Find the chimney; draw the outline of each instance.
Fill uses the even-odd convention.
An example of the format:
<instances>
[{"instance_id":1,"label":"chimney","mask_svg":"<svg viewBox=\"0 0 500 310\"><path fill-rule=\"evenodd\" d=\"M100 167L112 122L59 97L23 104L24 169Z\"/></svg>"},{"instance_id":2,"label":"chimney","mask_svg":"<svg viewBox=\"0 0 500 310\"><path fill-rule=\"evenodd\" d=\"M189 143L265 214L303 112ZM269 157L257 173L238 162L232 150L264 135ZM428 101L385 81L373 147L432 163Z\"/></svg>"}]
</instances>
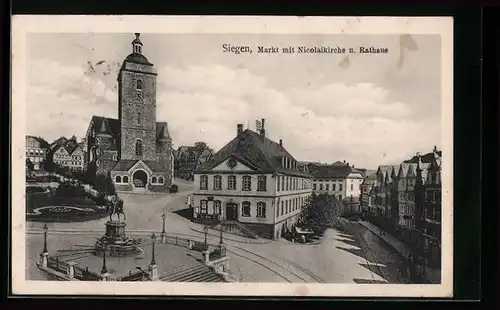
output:
<instances>
[{"instance_id":1,"label":"chimney","mask_svg":"<svg viewBox=\"0 0 500 310\"><path fill-rule=\"evenodd\" d=\"M243 131L243 124L237 124L237 135L241 134Z\"/></svg>"},{"instance_id":2,"label":"chimney","mask_svg":"<svg viewBox=\"0 0 500 310\"><path fill-rule=\"evenodd\" d=\"M349 162L347 162L346 165L349 166Z\"/></svg>"},{"instance_id":3,"label":"chimney","mask_svg":"<svg viewBox=\"0 0 500 310\"><path fill-rule=\"evenodd\" d=\"M345 159L344 161L343 159L343 163L346 163Z\"/></svg>"},{"instance_id":4,"label":"chimney","mask_svg":"<svg viewBox=\"0 0 500 310\"><path fill-rule=\"evenodd\" d=\"M282 146L283 146L282 141L282 139L279 140L279 145Z\"/></svg>"},{"instance_id":5,"label":"chimney","mask_svg":"<svg viewBox=\"0 0 500 310\"><path fill-rule=\"evenodd\" d=\"M353 163L352 168L355 168L354 164Z\"/></svg>"},{"instance_id":6,"label":"chimney","mask_svg":"<svg viewBox=\"0 0 500 310\"><path fill-rule=\"evenodd\" d=\"M263 118L261 119L262 127L260 133L262 136L265 136L265 119Z\"/></svg>"}]
</instances>

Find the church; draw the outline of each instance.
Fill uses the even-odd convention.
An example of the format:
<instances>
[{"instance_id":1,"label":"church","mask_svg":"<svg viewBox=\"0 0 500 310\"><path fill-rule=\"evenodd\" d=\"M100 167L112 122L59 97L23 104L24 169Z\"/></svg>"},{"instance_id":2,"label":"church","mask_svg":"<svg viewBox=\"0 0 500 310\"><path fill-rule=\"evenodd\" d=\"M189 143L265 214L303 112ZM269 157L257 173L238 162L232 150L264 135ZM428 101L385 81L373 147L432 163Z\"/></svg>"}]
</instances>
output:
<instances>
[{"instance_id":1,"label":"church","mask_svg":"<svg viewBox=\"0 0 500 310\"><path fill-rule=\"evenodd\" d=\"M136 33L135 38L132 42L132 53L125 58L118 74L118 119L96 116L92 116L86 135L87 148L88 152L87 165L88 169L95 169L97 174L110 175L115 184L116 190L123 191L137 191L168 192L173 180L174 159L171 139L167 122L156 122L156 85L157 71L143 54L143 44L140 39L140 34Z\"/></svg>"}]
</instances>

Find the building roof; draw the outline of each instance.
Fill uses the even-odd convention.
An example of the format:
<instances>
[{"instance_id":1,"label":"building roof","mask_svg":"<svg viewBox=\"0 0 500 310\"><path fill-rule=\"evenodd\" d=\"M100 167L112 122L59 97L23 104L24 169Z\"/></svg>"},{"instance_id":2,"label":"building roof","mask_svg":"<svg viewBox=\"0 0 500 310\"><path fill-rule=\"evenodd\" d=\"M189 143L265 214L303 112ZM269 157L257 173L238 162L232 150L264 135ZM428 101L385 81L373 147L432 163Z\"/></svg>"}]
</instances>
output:
<instances>
[{"instance_id":1,"label":"building roof","mask_svg":"<svg viewBox=\"0 0 500 310\"><path fill-rule=\"evenodd\" d=\"M93 116L91 120L92 126L93 126L93 130L98 133L102 128L103 126L103 122L105 119L105 129L109 131L109 135L110 134L114 137L115 137L119 136L121 129L120 122L118 119L110 118L105 117Z\"/></svg>"},{"instance_id":2,"label":"building roof","mask_svg":"<svg viewBox=\"0 0 500 310\"><path fill-rule=\"evenodd\" d=\"M421 155L421 162L424 163L428 163L432 162L435 158L435 156L434 152L430 152L423 155ZM406 163L417 163L418 161L418 156L416 155L411 158L411 159L403 161ZM436 152L439 158L442 157L442 151L438 151Z\"/></svg>"},{"instance_id":3,"label":"building roof","mask_svg":"<svg viewBox=\"0 0 500 310\"><path fill-rule=\"evenodd\" d=\"M117 150L117 145L116 140L119 138L121 130L121 125L119 119L109 118L105 117L93 116L91 120L92 128L97 134L103 127L103 122L105 122L104 127L113 138L115 138L111 150ZM168 127L168 122L156 122L156 136L158 140L162 135L166 135L170 138Z\"/></svg>"},{"instance_id":4,"label":"building roof","mask_svg":"<svg viewBox=\"0 0 500 310\"><path fill-rule=\"evenodd\" d=\"M326 165L322 165L320 166L314 166L311 170L311 165L309 171L311 175L312 175L316 178L346 178L350 173L355 172L360 172L349 166L345 165L339 166L341 165L332 165L324 166Z\"/></svg>"},{"instance_id":5,"label":"building roof","mask_svg":"<svg viewBox=\"0 0 500 310\"><path fill-rule=\"evenodd\" d=\"M50 144L44 139L40 137L28 135L26 135L26 138L31 138L39 142L41 148L49 148L50 146Z\"/></svg>"},{"instance_id":6,"label":"building roof","mask_svg":"<svg viewBox=\"0 0 500 310\"><path fill-rule=\"evenodd\" d=\"M121 160L110 170L113 171L127 171L135 165L139 160ZM142 160L153 172L164 172L166 169L166 167L156 161Z\"/></svg>"},{"instance_id":7,"label":"building roof","mask_svg":"<svg viewBox=\"0 0 500 310\"><path fill-rule=\"evenodd\" d=\"M282 157L286 157L296 162L292 155L281 145L249 129L246 129L222 148L217 153L213 155L211 159L199 166L195 171L197 173L209 172L218 165L227 159L232 157L258 171L265 173L283 173L289 175L311 177L311 175L299 169L293 169L282 167L281 163Z\"/></svg>"},{"instance_id":8,"label":"building roof","mask_svg":"<svg viewBox=\"0 0 500 310\"><path fill-rule=\"evenodd\" d=\"M170 133L169 135L168 123L166 122L157 122L156 125L156 134L157 140L171 140Z\"/></svg>"}]
</instances>

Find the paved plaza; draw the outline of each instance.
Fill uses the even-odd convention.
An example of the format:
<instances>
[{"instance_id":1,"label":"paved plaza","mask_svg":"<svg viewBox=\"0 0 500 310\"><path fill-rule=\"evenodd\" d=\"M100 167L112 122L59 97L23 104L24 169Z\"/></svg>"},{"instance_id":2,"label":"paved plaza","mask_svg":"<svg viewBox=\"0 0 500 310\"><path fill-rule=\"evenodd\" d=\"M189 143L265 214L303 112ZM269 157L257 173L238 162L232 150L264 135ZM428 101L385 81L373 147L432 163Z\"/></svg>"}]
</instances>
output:
<instances>
[{"instance_id":1,"label":"paved plaza","mask_svg":"<svg viewBox=\"0 0 500 310\"><path fill-rule=\"evenodd\" d=\"M384 253L391 253L387 246L367 229L357 228L356 231L328 229L325 233L323 242L316 245L307 245L294 243L284 240L274 241L262 239L258 243L253 240L228 234L224 241L230 257L230 267L235 279L245 282L281 282L336 283L403 283L399 276L391 276L396 272L394 266L386 266L387 262L396 265L398 257L394 254L388 261L369 254L369 248L383 248ZM203 242L202 226L193 223L174 212L187 208L185 200L192 191L192 183L178 180L179 192L174 194L158 195L120 194L124 202L127 219L127 235L132 236L142 236L146 239L153 232L161 232L162 228L161 214L165 213L166 230L169 236L177 236ZM96 239L104 233L106 218L98 220L78 223L47 223L49 230L49 252L70 247L79 244L83 246L95 243ZM43 238L40 230L42 223L27 222L27 279L45 279L36 268L35 262L43 246ZM220 237L215 233L208 236L208 242L216 246ZM158 261L169 260L168 251L163 254L160 249ZM175 259L194 259L183 254ZM363 243L365 239L371 240L368 246Z\"/></svg>"}]
</instances>

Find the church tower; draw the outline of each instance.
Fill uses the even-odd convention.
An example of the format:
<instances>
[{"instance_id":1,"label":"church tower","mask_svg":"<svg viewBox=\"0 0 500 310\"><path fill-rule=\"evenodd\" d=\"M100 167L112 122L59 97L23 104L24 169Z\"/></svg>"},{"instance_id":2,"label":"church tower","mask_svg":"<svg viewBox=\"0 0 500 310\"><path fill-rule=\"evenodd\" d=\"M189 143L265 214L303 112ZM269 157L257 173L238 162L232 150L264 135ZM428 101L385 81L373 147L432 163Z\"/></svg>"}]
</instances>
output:
<instances>
[{"instance_id":1,"label":"church tower","mask_svg":"<svg viewBox=\"0 0 500 310\"><path fill-rule=\"evenodd\" d=\"M140 39L140 33L135 33L136 38L132 42L132 53L125 58L118 75L119 113L119 118L121 129L120 145L118 147L119 159L124 160L157 160L156 149L156 80L157 74L156 70L143 54L143 45Z\"/></svg>"}]
</instances>

